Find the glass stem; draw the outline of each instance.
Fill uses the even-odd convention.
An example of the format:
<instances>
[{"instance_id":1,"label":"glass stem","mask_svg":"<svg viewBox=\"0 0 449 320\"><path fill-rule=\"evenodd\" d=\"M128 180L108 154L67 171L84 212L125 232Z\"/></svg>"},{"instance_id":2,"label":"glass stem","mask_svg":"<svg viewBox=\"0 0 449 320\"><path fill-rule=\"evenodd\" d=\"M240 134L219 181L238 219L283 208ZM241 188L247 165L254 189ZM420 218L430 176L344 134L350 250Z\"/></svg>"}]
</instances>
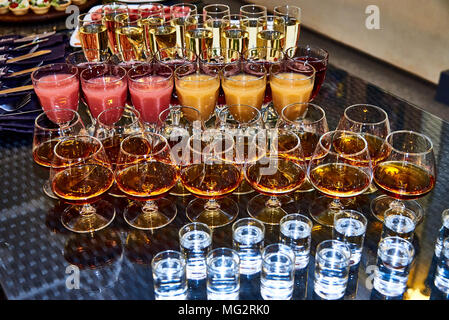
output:
<instances>
[{"instance_id":1,"label":"glass stem","mask_svg":"<svg viewBox=\"0 0 449 320\"><path fill-rule=\"evenodd\" d=\"M146 214L151 214L157 211L158 211L158 207L155 201L151 200L147 201L146 201L144 206L142 208L143 213Z\"/></svg>"},{"instance_id":2,"label":"glass stem","mask_svg":"<svg viewBox=\"0 0 449 320\"><path fill-rule=\"evenodd\" d=\"M343 205L340 199L333 199L333 200L329 205L329 210L337 212L343 210Z\"/></svg>"},{"instance_id":3,"label":"glass stem","mask_svg":"<svg viewBox=\"0 0 449 320\"><path fill-rule=\"evenodd\" d=\"M400 208L404 209L405 208L405 204L403 203L404 202L398 199L394 199L391 203L390 201L389 208L391 209L395 208L402 209Z\"/></svg>"},{"instance_id":4,"label":"glass stem","mask_svg":"<svg viewBox=\"0 0 449 320\"><path fill-rule=\"evenodd\" d=\"M205 210L212 211L214 211L220 209L220 206L217 200L215 199L209 199L205 204L204 206Z\"/></svg>"},{"instance_id":5,"label":"glass stem","mask_svg":"<svg viewBox=\"0 0 449 320\"><path fill-rule=\"evenodd\" d=\"M283 205L282 204L276 196L270 196L268 200L266 202L266 207L271 208L279 208Z\"/></svg>"},{"instance_id":6,"label":"glass stem","mask_svg":"<svg viewBox=\"0 0 449 320\"><path fill-rule=\"evenodd\" d=\"M84 204L83 206L82 204L80 211L79 210L80 215L84 217L88 217L94 215L96 213L96 209L90 204Z\"/></svg>"}]
</instances>

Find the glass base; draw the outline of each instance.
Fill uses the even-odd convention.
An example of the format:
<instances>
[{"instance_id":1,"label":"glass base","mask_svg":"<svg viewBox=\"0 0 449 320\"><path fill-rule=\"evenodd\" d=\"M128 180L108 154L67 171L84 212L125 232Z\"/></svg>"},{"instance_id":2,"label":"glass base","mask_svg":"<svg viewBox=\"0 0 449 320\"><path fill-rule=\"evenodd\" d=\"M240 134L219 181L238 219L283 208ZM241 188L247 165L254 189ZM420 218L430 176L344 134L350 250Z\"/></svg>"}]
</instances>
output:
<instances>
[{"instance_id":1,"label":"glass base","mask_svg":"<svg viewBox=\"0 0 449 320\"><path fill-rule=\"evenodd\" d=\"M233 194L238 195L242 195L249 194L255 192L255 190L250 186L246 180L242 180L241 184L239 186L233 193Z\"/></svg>"},{"instance_id":2,"label":"glass base","mask_svg":"<svg viewBox=\"0 0 449 320\"><path fill-rule=\"evenodd\" d=\"M124 211L124 220L131 226L140 230L151 230L161 228L171 223L177 215L177 208L173 201L163 198L151 201L131 201Z\"/></svg>"},{"instance_id":3,"label":"glass base","mask_svg":"<svg viewBox=\"0 0 449 320\"><path fill-rule=\"evenodd\" d=\"M44 193L44 194L53 199L57 200L58 198L54 193L52 190L50 180L46 180L42 188Z\"/></svg>"},{"instance_id":4,"label":"glass base","mask_svg":"<svg viewBox=\"0 0 449 320\"><path fill-rule=\"evenodd\" d=\"M285 215L298 212L294 201L291 197L283 195L281 196L272 197L260 194L254 197L248 202L247 207L247 211L250 216L266 224L273 225L278 225L280 221Z\"/></svg>"},{"instance_id":5,"label":"glass base","mask_svg":"<svg viewBox=\"0 0 449 320\"><path fill-rule=\"evenodd\" d=\"M186 209L186 215L189 220L193 222L201 222L207 224L211 228L216 228L225 226L232 222L237 218L239 211L237 203L228 197L208 200L198 198L190 201Z\"/></svg>"},{"instance_id":6,"label":"glass base","mask_svg":"<svg viewBox=\"0 0 449 320\"><path fill-rule=\"evenodd\" d=\"M309 213L313 220L322 225L329 227L333 227L334 223L334 217L335 213L345 209L350 209L357 210L357 206L355 204L354 198L336 199L330 198L325 196L321 196L313 200L309 207Z\"/></svg>"},{"instance_id":7,"label":"glass base","mask_svg":"<svg viewBox=\"0 0 449 320\"><path fill-rule=\"evenodd\" d=\"M417 201L413 200L399 200L385 195L381 195L373 200L372 201L370 206L371 212L376 219L383 223L385 210L386 211L396 206L403 208L408 209L414 212L417 216L417 225L421 222L423 217L424 211L421 205Z\"/></svg>"},{"instance_id":8,"label":"glass base","mask_svg":"<svg viewBox=\"0 0 449 320\"><path fill-rule=\"evenodd\" d=\"M67 208L61 215L61 221L65 228L73 232L80 233L91 233L105 228L112 222L115 217L115 208L108 202L104 200L100 200L92 204L84 205L74 205Z\"/></svg>"},{"instance_id":9,"label":"glass base","mask_svg":"<svg viewBox=\"0 0 449 320\"><path fill-rule=\"evenodd\" d=\"M171 195L185 197L191 195L191 193L183 186L181 182L177 181L179 182L170 190L169 194Z\"/></svg>"}]
</instances>

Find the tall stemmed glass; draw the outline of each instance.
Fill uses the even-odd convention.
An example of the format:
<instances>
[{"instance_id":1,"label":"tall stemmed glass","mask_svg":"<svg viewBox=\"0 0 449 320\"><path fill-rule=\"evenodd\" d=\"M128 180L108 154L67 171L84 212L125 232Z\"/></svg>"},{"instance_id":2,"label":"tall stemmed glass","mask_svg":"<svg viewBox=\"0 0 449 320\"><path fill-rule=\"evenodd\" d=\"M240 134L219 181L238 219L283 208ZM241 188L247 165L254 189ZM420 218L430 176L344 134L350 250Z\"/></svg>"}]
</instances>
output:
<instances>
[{"instance_id":1,"label":"tall stemmed glass","mask_svg":"<svg viewBox=\"0 0 449 320\"><path fill-rule=\"evenodd\" d=\"M142 19L141 15L137 13L129 13L120 14L115 17L116 29L115 31L119 57L120 57L122 61L128 61L134 60L145 61L144 39L144 35L141 21Z\"/></svg>"},{"instance_id":2,"label":"tall stemmed glass","mask_svg":"<svg viewBox=\"0 0 449 320\"><path fill-rule=\"evenodd\" d=\"M249 18L243 15L239 14L233 14L231 15L227 15L222 18L221 35L220 33L221 45L222 48L232 49L242 53L248 49L249 35L248 31L246 29L249 25Z\"/></svg>"},{"instance_id":3,"label":"tall stemmed glass","mask_svg":"<svg viewBox=\"0 0 449 320\"><path fill-rule=\"evenodd\" d=\"M314 86L310 100L314 99L318 93L325 79L328 64L329 54L326 50L315 46L306 45L302 46L286 47L285 52L287 59L291 59L295 61L306 62L314 67L316 72Z\"/></svg>"},{"instance_id":4,"label":"tall stemmed glass","mask_svg":"<svg viewBox=\"0 0 449 320\"><path fill-rule=\"evenodd\" d=\"M383 221L383 216L385 211L392 208L407 209L415 212L417 216L423 216L423 210L421 206L415 199L421 198L430 192L434 187L436 179L435 160L432 141L425 135L412 131L401 130L392 132L387 136L381 148L382 159L376 165L374 169L374 181L376 185L385 195L375 198L371 204L371 211L378 220Z\"/></svg>"},{"instance_id":5,"label":"tall stemmed glass","mask_svg":"<svg viewBox=\"0 0 449 320\"><path fill-rule=\"evenodd\" d=\"M270 85L272 93L273 106L278 115L280 115L284 107L292 103L303 102L309 102L313 90L315 75L315 71L313 67L306 63L297 61L285 60L281 62L274 64L270 67Z\"/></svg>"},{"instance_id":6,"label":"tall stemmed glass","mask_svg":"<svg viewBox=\"0 0 449 320\"><path fill-rule=\"evenodd\" d=\"M212 30L213 36L212 43L211 47L218 48L216 47L221 47L221 34L223 21L222 20L224 16L230 15L230 6L223 4L210 4L203 7L203 16L209 16L210 18L206 23L210 30Z\"/></svg>"},{"instance_id":7,"label":"tall stemmed glass","mask_svg":"<svg viewBox=\"0 0 449 320\"><path fill-rule=\"evenodd\" d=\"M173 160L168 142L163 136L155 133L147 132L129 136L121 143L118 163L115 173L115 177L118 188L132 200L124 210L124 219L132 227L142 230L150 230L160 228L170 223L176 216L177 210L174 202L162 197L177 183L179 176L178 168Z\"/></svg>"},{"instance_id":8,"label":"tall stemmed glass","mask_svg":"<svg viewBox=\"0 0 449 320\"><path fill-rule=\"evenodd\" d=\"M176 28L176 46L180 48L185 48L185 20L189 15L193 15L197 14L197 8L194 4L186 3L181 3L170 6L170 24Z\"/></svg>"},{"instance_id":9,"label":"tall stemmed glass","mask_svg":"<svg viewBox=\"0 0 449 320\"><path fill-rule=\"evenodd\" d=\"M241 62L238 67L234 65L225 66L222 71L222 86L225 96L226 104L229 105L237 105L235 104L248 105L254 107L260 110L262 107L266 88L267 74L265 67L259 64L248 62Z\"/></svg>"},{"instance_id":10,"label":"tall stemmed glass","mask_svg":"<svg viewBox=\"0 0 449 320\"><path fill-rule=\"evenodd\" d=\"M254 197L248 202L247 207L248 214L252 217L261 221L266 224L275 225L279 224L281 218L287 214L297 212L297 209L292 198L287 195L300 187L305 180L306 176L306 170L301 160L303 156L299 137L294 133L288 130L281 129L269 130L265 139L256 139L259 146L264 143L267 143L265 148L266 152L264 156L256 161L247 163L244 170L245 178L252 187L261 194Z\"/></svg>"},{"instance_id":11,"label":"tall stemmed glass","mask_svg":"<svg viewBox=\"0 0 449 320\"><path fill-rule=\"evenodd\" d=\"M296 6L288 5L284 5L280 6L276 6L274 9L274 15L283 17L285 21L285 43L283 47L284 49L292 47L298 45L300 33L301 15L301 8Z\"/></svg>"},{"instance_id":12,"label":"tall stemmed glass","mask_svg":"<svg viewBox=\"0 0 449 320\"><path fill-rule=\"evenodd\" d=\"M197 14L195 15L191 15L186 18L185 25L185 47L194 52L198 56L203 50L214 47L213 42L213 37L214 37L212 28L210 26L212 19L209 15Z\"/></svg>"},{"instance_id":13,"label":"tall stemmed glass","mask_svg":"<svg viewBox=\"0 0 449 320\"><path fill-rule=\"evenodd\" d=\"M192 63L178 67L175 71L175 83L177 95L181 105L186 106L192 106L200 111L203 121L205 122L210 119L214 112L218 97L220 85L220 81L219 74L207 74L199 68L197 64Z\"/></svg>"},{"instance_id":14,"label":"tall stemmed glass","mask_svg":"<svg viewBox=\"0 0 449 320\"><path fill-rule=\"evenodd\" d=\"M264 47L282 50L284 48L285 38L285 18L278 16L269 15L258 18L257 23L258 30L257 39L257 47Z\"/></svg>"},{"instance_id":15,"label":"tall stemmed glass","mask_svg":"<svg viewBox=\"0 0 449 320\"><path fill-rule=\"evenodd\" d=\"M59 198L71 204L62 214L61 219L62 224L68 229L74 232L81 233L93 232L104 228L110 224L115 216L115 210L113 206L100 198L112 185L114 180L112 167L108 160L102 144L98 139L90 136L82 135L76 135L63 138L54 146L54 155L50 172L53 192Z\"/></svg>"},{"instance_id":16,"label":"tall stemmed glass","mask_svg":"<svg viewBox=\"0 0 449 320\"><path fill-rule=\"evenodd\" d=\"M222 160L227 156L232 160L233 150L235 146L231 135L215 130L206 130L200 134L196 134L189 138L188 145L188 152L185 153L185 158L181 167L181 173L180 177L184 187L198 198L191 201L186 208L186 214L189 220L193 222L202 222L213 228L221 227L230 223L235 220L239 212L238 205L231 199L224 196L234 191L239 185L242 179L241 171L241 167L231 162Z\"/></svg>"},{"instance_id":17,"label":"tall stemmed glass","mask_svg":"<svg viewBox=\"0 0 449 320\"><path fill-rule=\"evenodd\" d=\"M117 2L112 2L102 7L102 12L104 20L107 30L109 47L112 54L118 54L118 44L116 36L116 28L117 24L115 20L115 17L120 14L128 13L128 5Z\"/></svg>"},{"instance_id":18,"label":"tall stemmed glass","mask_svg":"<svg viewBox=\"0 0 449 320\"><path fill-rule=\"evenodd\" d=\"M107 29L103 21L103 14L95 15L91 13L86 13L78 16L78 22L79 34L81 46L85 53L85 54L89 61L94 60L99 60L100 56L108 51L108 42Z\"/></svg>"},{"instance_id":19,"label":"tall stemmed glass","mask_svg":"<svg viewBox=\"0 0 449 320\"><path fill-rule=\"evenodd\" d=\"M263 145L260 151L257 142L257 137L263 133L264 125L260 111L256 108L251 106L238 104L224 107L218 114L216 122L216 128L231 135L233 137L235 145L234 151L235 149L234 155L230 161L238 165L242 166L251 162L256 162L257 160L265 155ZM239 195L246 194L254 192L254 189L244 180L242 180L241 184L234 192L234 194Z\"/></svg>"},{"instance_id":20,"label":"tall stemmed glass","mask_svg":"<svg viewBox=\"0 0 449 320\"><path fill-rule=\"evenodd\" d=\"M164 26L165 22L165 18L164 17L163 12L160 12L149 15L145 17L142 16L141 25L143 29L145 49L153 54L158 51L158 47L155 36L155 30L160 27ZM169 36L170 40L174 36Z\"/></svg>"},{"instance_id":21,"label":"tall stemmed glass","mask_svg":"<svg viewBox=\"0 0 449 320\"><path fill-rule=\"evenodd\" d=\"M383 160L384 155L381 152L381 150L383 143L390 132L390 126L387 113L382 109L376 106L367 104L356 104L346 108L343 115L340 120L336 130L344 130L358 133L363 136L368 144L368 150L373 168L378 162ZM371 184L366 193L371 193L377 190L374 184ZM354 141L348 140L343 147L347 150Z\"/></svg>"},{"instance_id":22,"label":"tall stemmed glass","mask_svg":"<svg viewBox=\"0 0 449 320\"><path fill-rule=\"evenodd\" d=\"M309 163L307 173L309 180L316 189L325 195L316 199L310 204L309 211L312 218L317 222L323 225L333 227L335 213L345 208L348 204L343 201L343 199L349 199L361 194L367 190L372 180L372 167L369 154L368 145L365 139L359 134L347 131L337 131L328 132L322 135ZM355 141L351 148L343 149L348 140Z\"/></svg>"},{"instance_id":23,"label":"tall stemmed glass","mask_svg":"<svg viewBox=\"0 0 449 320\"><path fill-rule=\"evenodd\" d=\"M72 110L77 111L79 102L79 85L78 72L77 68L71 65L62 63L56 63L43 66L33 72L31 76L34 90L39 99L41 106L44 111L48 111L60 108L72 109Z\"/></svg>"},{"instance_id":24,"label":"tall stemmed glass","mask_svg":"<svg viewBox=\"0 0 449 320\"><path fill-rule=\"evenodd\" d=\"M329 130L325 112L320 106L310 103L294 103L284 107L276 124L276 127L291 131L297 134L300 139L304 157L303 161L307 165L311 158L318 144L320 137ZM303 192L314 191L313 187L307 179L300 188L295 191L297 192Z\"/></svg>"},{"instance_id":25,"label":"tall stemmed glass","mask_svg":"<svg viewBox=\"0 0 449 320\"><path fill-rule=\"evenodd\" d=\"M54 146L64 137L83 133L84 129L84 125L78 113L70 109L64 109L60 108L44 112L37 116L35 120L32 152L34 161L43 167L50 168L52 164L54 156ZM57 199L51 188L51 181L47 180L43 186L43 190L46 195L52 198Z\"/></svg>"},{"instance_id":26,"label":"tall stemmed glass","mask_svg":"<svg viewBox=\"0 0 449 320\"><path fill-rule=\"evenodd\" d=\"M83 70L80 75L82 88L84 93L89 110L93 119L96 119L101 112L107 109L115 107L121 107L125 106L128 91L127 90L126 70L122 67L106 64L93 66L92 68Z\"/></svg>"},{"instance_id":27,"label":"tall stemmed glass","mask_svg":"<svg viewBox=\"0 0 449 320\"><path fill-rule=\"evenodd\" d=\"M129 89L133 106L139 111L142 120L146 125L148 130L155 130L158 122L158 116L161 112L169 107L172 95L174 85L173 76L173 71L168 66L157 64L146 64L141 64L129 70L127 76L129 85Z\"/></svg>"},{"instance_id":28,"label":"tall stemmed glass","mask_svg":"<svg viewBox=\"0 0 449 320\"><path fill-rule=\"evenodd\" d=\"M173 106L163 111L159 114L158 131L161 135L165 137L170 145L174 160L177 165L181 166L183 162L183 152L187 152L187 144L188 140L192 135L200 133L204 128L204 123L202 120L200 111L195 108L186 106ZM177 185L170 190L170 195L183 196L190 195L190 192L178 181Z\"/></svg>"},{"instance_id":29,"label":"tall stemmed glass","mask_svg":"<svg viewBox=\"0 0 449 320\"><path fill-rule=\"evenodd\" d=\"M105 110L99 114L95 122L95 127L94 136L98 138L102 143L109 161L111 164L114 171L115 171L118 161L121 142L127 137L129 136L143 131L144 129L140 119L140 114L137 110L126 107L114 107ZM119 191L114 183L109 192L110 195L123 198L124 194Z\"/></svg>"},{"instance_id":30,"label":"tall stemmed glass","mask_svg":"<svg viewBox=\"0 0 449 320\"><path fill-rule=\"evenodd\" d=\"M136 12L142 16L142 18L146 18L149 16L156 14L163 14L164 12L164 7L162 4L158 3L154 3L150 4L143 4L139 5Z\"/></svg>"},{"instance_id":31,"label":"tall stemmed glass","mask_svg":"<svg viewBox=\"0 0 449 320\"><path fill-rule=\"evenodd\" d=\"M244 5L240 7L240 14L249 18L249 22L245 29L248 33L248 48L251 49L259 46L257 44L258 32L258 18L262 17L267 16L267 8L264 6L252 4L247 4L249 5Z\"/></svg>"}]
</instances>

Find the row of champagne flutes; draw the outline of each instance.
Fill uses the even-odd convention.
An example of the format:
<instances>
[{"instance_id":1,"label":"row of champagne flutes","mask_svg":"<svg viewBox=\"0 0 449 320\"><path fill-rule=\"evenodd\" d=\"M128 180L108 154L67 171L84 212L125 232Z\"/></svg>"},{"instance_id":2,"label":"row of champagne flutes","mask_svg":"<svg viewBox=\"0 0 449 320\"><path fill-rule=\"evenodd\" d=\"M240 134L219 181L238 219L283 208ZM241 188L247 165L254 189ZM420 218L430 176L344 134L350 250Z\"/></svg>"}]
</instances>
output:
<instances>
[{"instance_id":1,"label":"row of champagne flutes","mask_svg":"<svg viewBox=\"0 0 449 320\"><path fill-rule=\"evenodd\" d=\"M161 4L142 5L135 7L129 7L125 4L119 3L113 3L102 6L96 10L79 16L78 21L81 46L85 50L97 50L96 54L92 51L87 55L91 61L99 58L99 54L109 52L118 55L122 61L141 60L164 48L177 46L181 48L187 48L199 55L202 50L212 48L232 49L242 53L248 49L259 47L268 47L281 50L298 45L300 30L301 8L289 5L278 6L274 8L274 15L267 15L267 8L259 5L242 5L238 14L231 14L230 7L224 4L211 4L204 7L202 13L198 12L197 8L194 4L186 3L175 4L166 9Z\"/></svg>"}]
</instances>

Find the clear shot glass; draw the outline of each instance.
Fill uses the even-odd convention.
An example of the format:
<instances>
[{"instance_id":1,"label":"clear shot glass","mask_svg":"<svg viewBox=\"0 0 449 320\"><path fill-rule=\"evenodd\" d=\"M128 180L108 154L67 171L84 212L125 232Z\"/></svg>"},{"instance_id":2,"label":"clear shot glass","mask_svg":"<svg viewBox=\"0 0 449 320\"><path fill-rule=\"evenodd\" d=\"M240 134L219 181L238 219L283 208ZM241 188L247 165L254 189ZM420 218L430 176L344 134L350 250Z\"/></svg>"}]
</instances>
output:
<instances>
[{"instance_id":1,"label":"clear shot glass","mask_svg":"<svg viewBox=\"0 0 449 320\"><path fill-rule=\"evenodd\" d=\"M435 286L441 291L447 295L449 294L449 236L442 241L442 247L439 258L438 262L437 269L434 281Z\"/></svg>"},{"instance_id":2,"label":"clear shot glass","mask_svg":"<svg viewBox=\"0 0 449 320\"><path fill-rule=\"evenodd\" d=\"M377 268L374 274L374 288L383 295L389 297L394 297L402 295L405 291L412 260L413 260L415 251L413 246L409 241L397 236L383 238L379 244L377 254Z\"/></svg>"},{"instance_id":3,"label":"clear shot glass","mask_svg":"<svg viewBox=\"0 0 449 320\"><path fill-rule=\"evenodd\" d=\"M181 251L185 257L186 261L187 278L190 280L201 280L206 278L207 271L206 262L206 258L212 246L212 231L205 223L193 222L182 227L179 231L179 239Z\"/></svg>"},{"instance_id":4,"label":"clear shot glass","mask_svg":"<svg viewBox=\"0 0 449 320\"><path fill-rule=\"evenodd\" d=\"M286 245L278 243L279 244L272 244L265 247L262 253L261 289L261 295L264 300L290 300L292 297L294 285L295 259L295 255L292 249Z\"/></svg>"},{"instance_id":5,"label":"clear shot glass","mask_svg":"<svg viewBox=\"0 0 449 320\"><path fill-rule=\"evenodd\" d=\"M335 300L340 299L344 296L348 282L350 255L351 257L350 248L344 243L337 240L325 240L318 245L316 249L314 282L314 292L321 298L327 300Z\"/></svg>"},{"instance_id":6,"label":"clear shot glass","mask_svg":"<svg viewBox=\"0 0 449 320\"><path fill-rule=\"evenodd\" d=\"M350 262L350 266L357 265L360 261L362 253L367 224L367 218L361 213L354 210L344 210L335 214L334 218L333 239L346 243L350 249L351 253Z\"/></svg>"},{"instance_id":7,"label":"clear shot glass","mask_svg":"<svg viewBox=\"0 0 449 320\"><path fill-rule=\"evenodd\" d=\"M232 227L233 239L233 249L239 254L240 260L240 273L246 275L252 275L261 271L262 253L264 245L265 226L259 221L252 218L242 218L234 223Z\"/></svg>"},{"instance_id":8,"label":"clear shot glass","mask_svg":"<svg viewBox=\"0 0 449 320\"><path fill-rule=\"evenodd\" d=\"M449 237L449 209L445 209L442 213L441 217L442 221L442 224L436 241L435 248L435 254L439 259L443 246L443 242L446 237Z\"/></svg>"},{"instance_id":9,"label":"clear shot glass","mask_svg":"<svg viewBox=\"0 0 449 320\"><path fill-rule=\"evenodd\" d=\"M412 242L414 234L415 229L419 220L419 216L413 211L406 208L398 207L394 207L384 212L384 218L382 234L381 239L391 236L397 236L409 241Z\"/></svg>"},{"instance_id":10,"label":"clear shot glass","mask_svg":"<svg viewBox=\"0 0 449 320\"><path fill-rule=\"evenodd\" d=\"M155 296L156 300L186 300L187 295L186 262L181 252L170 250L160 252L154 256L151 263L152 267L153 279Z\"/></svg>"},{"instance_id":11,"label":"clear shot glass","mask_svg":"<svg viewBox=\"0 0 449 320\"><path fill-rule=\"evenodd\" d=\"M300 214L289 214L280 219L280 242L292 248L295 255L295 269L302 269L308 266L309 260L311 241L311 233L313 225L311 220L305 216Z\"/></svg>"},{"instance_id":12,"label":"clear shot glass","mask_svg":"<svg viewBox=\"0 0 449 320\"><path fill-rule=\"evenodd\" d=\"M207 256L207 300L238 300L239 296L240 282L239 267L240 269L240 260L239 255L235 250L228 248L218 248L209 252Z\"/></svg>"}]
</instances>

